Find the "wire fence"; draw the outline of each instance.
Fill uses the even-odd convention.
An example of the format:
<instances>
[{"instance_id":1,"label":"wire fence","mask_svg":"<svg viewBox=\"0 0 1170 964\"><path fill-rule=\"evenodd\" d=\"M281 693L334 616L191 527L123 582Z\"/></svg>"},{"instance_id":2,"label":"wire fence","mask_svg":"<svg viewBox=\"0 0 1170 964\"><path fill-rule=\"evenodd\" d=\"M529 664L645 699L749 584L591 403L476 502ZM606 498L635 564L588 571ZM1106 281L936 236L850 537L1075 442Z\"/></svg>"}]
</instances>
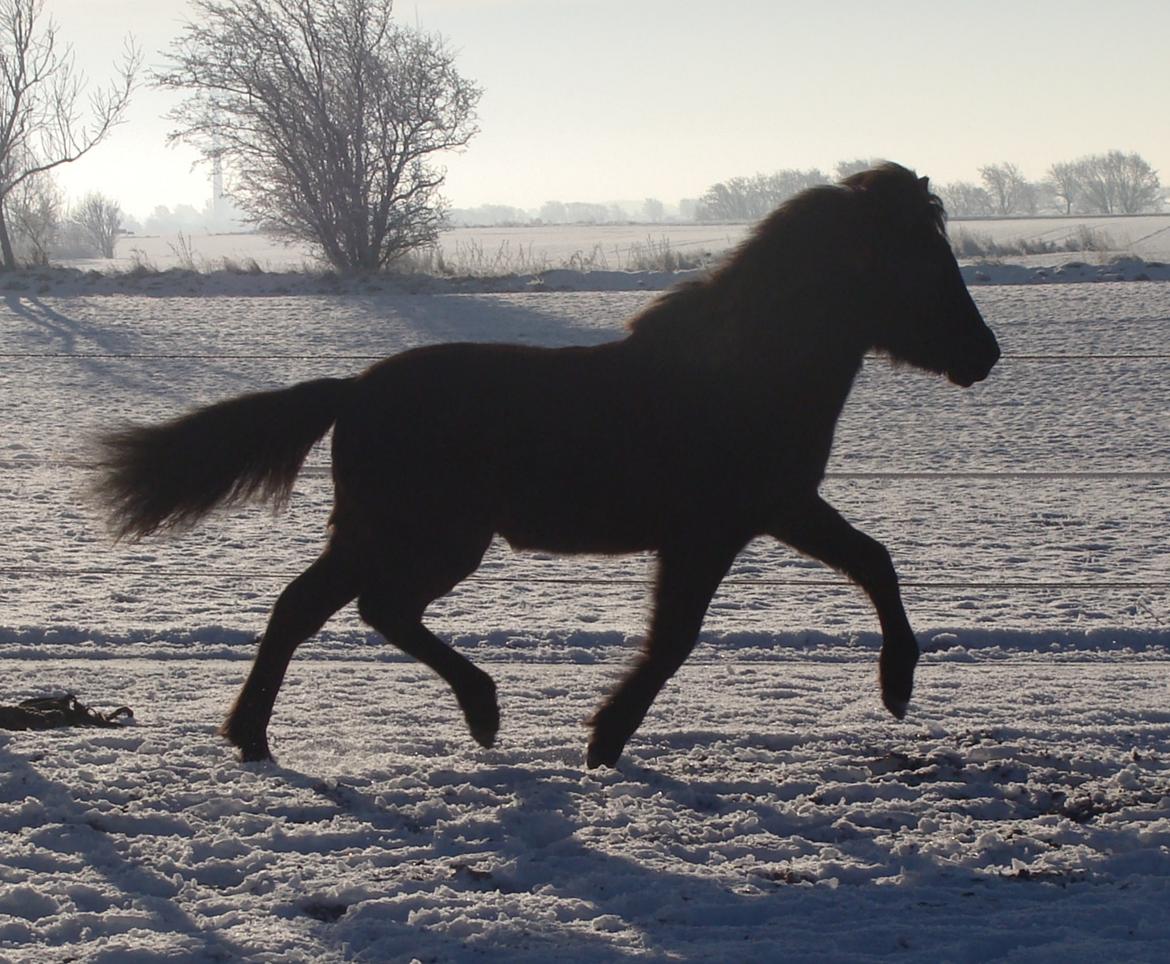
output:
<instances>
[{"instance_id":1,"label":"wire fence","mask_svg":"<svg viewBox=\"0 0 1170 964\"><path fill-rule=\"evenodd\" d=\"M1035 481L1129 482L1170 480L1170 470L1126 470L1048 471L993 470L985 471L959 470L898 471L831 471L824 476L828 480L859 481L958 481L962 482ZM93 471L101 467L95 461L82 459L32 457L16 459L0 459L0 470L11 471L26 469L49 469ZM326 478L331 476L332 468L326 465L310 465L302 468L298 478Z\"/></svg>"},{"instance_id":2,"label":"wire fence","mask_svg":"<svg viewBox=\"0 0 1170 964\"><path fill-rule=\"evenodd\" d=\"M86 352L23 351L19 352L0 352L0 359L13 360L125 360L148 361L237 361L310 362L355 361L362 362L381 361L389 356L383 354L343 353L286 354L236 352L232 353ZM1106 361L1140 360L1147 361L1170 361L1170 353L1124 352L1120 353L1017 353L1003 355L1001 362L1023 361L1032 362ZM869 354L864 357L870 360L885 358L878 354Z\"/></svg>"},{"instance_id":3,"label":"wire fence","mask_svg":"<svg viewBox=\"0 0 1170 964\"><path fill-rule=\"evenodd\" d=\"M1126 482L1170 480L1170 470L1069 471L1018 471L935 470L931 471L830 471L825 477L830 480L881 481L1029 481ZM232 352L204 353L198 352L0 352L0 359L16 360L207 361L258 361L281 362L378 361L386 356L362 354L292 354ZM125 576L140 578L202 578L287 581L297 577L298 571L220 569L203 567L193 571L169 568L102 567L37 565L0 567L0 576L35 579ZM964 590L1066 592L1095 590L1142 591L1170 591L1170 580L1143 579L1039 580L955 580L902 578L901 585L915 589L946 592ZM476 573L469 580L484 584L648 586L654 579L598 576L505 576ZM1169 361L1170 353L1152 352L1116 353L1016 353L1004 355L1001 362L1054 362ZM727 587L846 588L854 584L844 578L728 578L721 585ZM94 470L95 462L83 459L31 458L0 460L0 468L8 471L32 468ZM301 474L312 478L330 475L328 466L307 466Z\"/></svg>"}]
</instances>

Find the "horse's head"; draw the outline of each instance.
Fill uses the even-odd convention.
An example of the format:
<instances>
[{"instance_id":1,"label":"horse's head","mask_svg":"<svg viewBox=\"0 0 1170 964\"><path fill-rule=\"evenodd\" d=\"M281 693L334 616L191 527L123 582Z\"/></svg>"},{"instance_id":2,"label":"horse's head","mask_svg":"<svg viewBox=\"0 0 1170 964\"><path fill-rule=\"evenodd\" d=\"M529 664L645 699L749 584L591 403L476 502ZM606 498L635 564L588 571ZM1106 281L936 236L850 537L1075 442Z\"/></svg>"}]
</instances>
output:
<instances>
[{"instance_id":1,"label":"horse's head","mask_svg":"<svg viewBox=\"0 0 1170 964\"><path fill-rule=\"evenodd\" d=\"M929 191L928 179L898 165L888 163L846 178L841 184L852 192L862 225L854 241L859 245L857 263L864 277L864 302L862 306L873 347L896 359L945 376L965 388L987 377L1000 356L998 342L971 298L945 234L945 214L940 199Z\"/></svg>"}]
</instances>

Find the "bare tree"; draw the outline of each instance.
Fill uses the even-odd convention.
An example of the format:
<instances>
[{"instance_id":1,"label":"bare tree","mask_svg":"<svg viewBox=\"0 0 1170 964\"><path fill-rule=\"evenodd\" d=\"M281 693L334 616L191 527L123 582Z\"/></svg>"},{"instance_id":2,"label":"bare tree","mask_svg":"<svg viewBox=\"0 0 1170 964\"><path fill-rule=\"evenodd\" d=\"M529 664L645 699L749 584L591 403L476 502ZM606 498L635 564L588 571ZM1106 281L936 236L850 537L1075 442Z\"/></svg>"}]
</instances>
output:
<instances>
[{"instance_id":1,"label":"bare tree","mask_svg":"<svg viewBox=\"0 0 1170 964\"><path fill-rule=\"evenodd\" d=\"M1047 173L1047 182L1050 186L1054 195L1063 206L1065 215L1071 215L1075 204L1079 202L1083 177L1077 162L1059 162L1051 165Z\"/></svg>"},{"instance_id":2,"label":"bare tree","mask_svg":"<svg viewBox=\"0 0 1170 964\"><path fill-rule=\"evenodd\" d=\"M9 197L25 180L64 164L76 161L100 143L125 114L141 58L140 53L128 37L122 59L115 66L115 78L106 86L85 97L86 79L76 67L72 47L59 41L55 21L43 18L44 0L0 0L0 260L5 271L17 266L8 225Z\"/></svg>"},{"instance_id":3,"label":"bare tree","mask_svg":"<svg viewBox=\"0 0 1170 964\"><path fill-rule=\"evenodd\" d=\"M71 215L71 219L79 225L104 258L113 258L121 229L123 213L118 203L99 193L90 193L76 206Z\"/></svg>"},{"instance_id":4,"label":"bare tree","mask_svg":"<svg viewBox=\"0 0 1170 964\"><path fill-rule=\"evenodd\" d=\"M979 171L980 177L991 199L994 214L1005 216L1015 214L1034 213L1036 208L1035 191L1015 165L1007 162L980 167Z\"/></svg>"},{"instance_id":5,"label":"bare tree","mask_svg":"<svg viewBox=\"0 0 1170 964\"><path fill-rule=\"evenodd\" d=\"M374 270L384 267L407 250L434 241L443 223L443 205L437 194L445 174L430 163L435 153L465 146L477 131L474 112L482 91L455 71L453 55L439 38L401 27L391 21L392 0L192 0L193 16L169 50L170 63L153 77L156 85L189 94L170 116L177 126L169 138L195 145L207 159L221 158L233 180L230 193L251 221L286 237L318 245L328 262L342 270Z\"/></svg>"},{"instance_id":6,"label":"bare tree","mask_svg":"<svg viewBox=\"0 0 1170 964\"><path fill-rule=\"evenodd\" d=\"M745 221L752 220L753 214L749 197L750 183L748 178L731 178L728 182L718 182L706 190L699 200L697 215L698 221Z\"/></svg>"},{"instance_id":7,"label":"bare tree","mask_svg":"<svg viewBox=\"0 0 1170 964\"><path fill-rule=\"evenodd\" d=\"M883 163L883 159L875 158L854 158L847 160L839 161L834 167L835 176L839 180L843 180L854 174L877 166Z\"/></svg>"},{"instance_id":8,"label":"bare tree","mask_svg":"<svg viewBox=\"0 0 1170 964\"><path fill-rule=\"evenodd\" d=\"M6 200L8 213L7 220L11 228L11 243L15 253L23 260L39 265L46 265L56 243L61 225L63 197L50 172L43 172L24 179L12 190Z\"/></svg>"},{"instance_id":9,"label":"bare tree","mask_svg":"<svg viewBox=\"0 0 1170 964\"><path fill-rule=\"evenodd\" d=\"M943 185L936 190L943 202L947 213L952 217L988 217L992 215L994 206L991 196L985 188L970 182L952 182Z\"/></svg>"},{"instance_id":10,"label":"bare tree","mask_svg":"<svg viewBox=\"0 0 1170 964\"><path fill-rule=\"evenodd\" d=\"M1161 187L1157 174L1145 160L1135 153L1126 154L1116 150L1103 154L1090 156L1073 163L1080 178L1079 191L1086 210L1096 213L1113 214L1129 214L1156 209L1160 201Z\"/></svg>"},{"instance_id":11,"label":"bare tree","mask_svg":"<svg viewBox=\"0 0 1170 964\"><path fill-rule=\"evenodd\" d=\"M565 204L561 201L551 200L545 202L540 209L539 216L540 220L546 223L553 224L563 224L567 222L567 213Z\"/></svg>"},{"instance_id":12,"label":"bare tree","mask_svg":"<svg viewBox=\"0 0 1170 964\"><path fill-rule=\"evenodd\" d=\"M1156 171L1138 154L1114 150L1103 154L1086 156L1074 161L1052 164L1047 174L1047 182L1060 200L1066 214L1071 214L1074 208L1084 213L1107 214L1128 214L1157 210L1161 202L1162 188Z\"/></svg>"},{"instance_id":13,"label":"bare tree","mask_svg":"<svg viewBox=\"0 0 1170 964\"><path fill-rule=\"evenodd\" d=\"M581 224L604 224L608 220L610 212L606 205L592 202L566 202L565 207L566 223Z\"/></svg>"},{"instance_id":14,"label":"bare tree","mask_svg":"<svg viewBox=\"0 0 1170 964\"><path fill-rule=\"evenodd\" d=\"M769 175L760 174L750 177L737 177L715 184L705 192L700 200L697 216L699 221L755 221L765 216L786 199L807 188L826 183L829 179L818 169L801 170L795 169L784 169Z\"/></svg>"}]
</instances>

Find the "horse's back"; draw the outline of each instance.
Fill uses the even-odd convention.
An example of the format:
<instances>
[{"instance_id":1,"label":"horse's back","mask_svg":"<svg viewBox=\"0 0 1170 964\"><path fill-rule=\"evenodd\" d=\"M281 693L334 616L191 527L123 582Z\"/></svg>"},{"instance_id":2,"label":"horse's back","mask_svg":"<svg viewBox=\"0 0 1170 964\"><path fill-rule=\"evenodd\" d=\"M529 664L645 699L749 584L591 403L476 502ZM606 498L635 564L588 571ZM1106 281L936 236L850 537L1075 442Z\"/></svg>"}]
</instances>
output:
<instances>
[{"instance_id":1,"label":"horse's back","mask_svg":"<svg viewBox=\"0 0 1170 964\"><path fill-rule=\"evenodd\" d=\"M412 350L385 360L359 377L349 403L334 428L334 467L339 499L361 499L364 518L373 512L395 526L488 526L521 544L547 542L572 504L587 514L590 502L614 500L600 491L621 486L613 474L625 455L632 419L621 417L638 407L629 396L637 387L619 373L624 364L617 346L559 349L509 345L456 343ZM587 527L580 518L568 528Z\"/></svg>"},{"instance_id":2,"label":"horse's back","mask_svg":"<svg viewBox=\"0 0 1170 964\"><path fill-rule=\"evenodd\" d=\"M619 343L593 347L552 349L513 345L454 343L415 349L389 358L360 376L349 406L337 422L338 445L344 450L349 437L361 442L365 451L352 453L363 462L371 449L391 449L396 456L427 461L441 476L472 465L501 472L515 464L517 471L535 471L542 460L560 463L587 441L592 449L613 436L614 423L636 406L637 384L622 357Z\"/></svg>"}]
</instances>

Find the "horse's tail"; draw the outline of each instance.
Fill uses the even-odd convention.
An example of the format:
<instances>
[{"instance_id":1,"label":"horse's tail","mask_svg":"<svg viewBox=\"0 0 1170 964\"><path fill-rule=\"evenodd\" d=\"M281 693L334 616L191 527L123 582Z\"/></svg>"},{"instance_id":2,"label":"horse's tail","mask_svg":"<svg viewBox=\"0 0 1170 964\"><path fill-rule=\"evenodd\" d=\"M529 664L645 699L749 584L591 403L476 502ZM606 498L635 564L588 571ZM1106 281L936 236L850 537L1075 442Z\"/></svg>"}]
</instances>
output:
<instances>
[{"instance_id":1,"label":"horse's tail","mask_svg":"<svg viewBox=\"0 0 1170 964\"><path fill-rule=\"evenodd\" d=\"M351 380L327 378L302 383L282 390L245 395L193 411L174 420L156 425L129 425L99 437L97 496L108 509L115 537L136 539L160 529L190 526L217 507L253 499L272 501L278 507L288 501L297 474L310 449L332 426L350 389Z\"/></svg>"}]
</instances>

